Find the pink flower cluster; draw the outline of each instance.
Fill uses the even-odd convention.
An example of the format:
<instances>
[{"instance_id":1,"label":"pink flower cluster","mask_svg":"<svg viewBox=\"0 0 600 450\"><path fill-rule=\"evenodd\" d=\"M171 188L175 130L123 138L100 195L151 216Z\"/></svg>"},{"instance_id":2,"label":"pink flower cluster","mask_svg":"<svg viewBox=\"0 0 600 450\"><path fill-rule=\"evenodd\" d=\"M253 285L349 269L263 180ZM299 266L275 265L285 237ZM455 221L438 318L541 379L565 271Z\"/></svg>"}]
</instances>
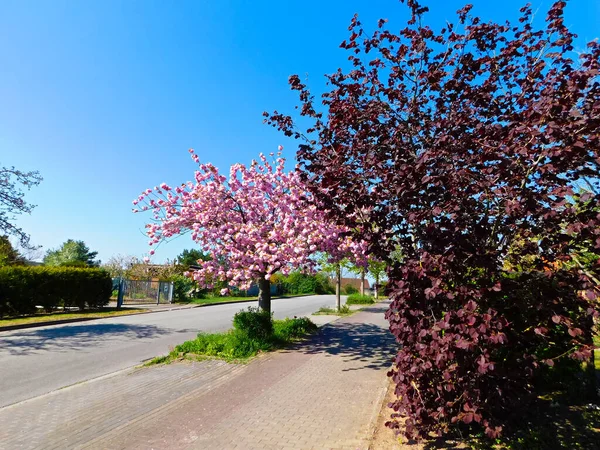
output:
<instances>
[{"instance_id":1,"label":"pink flower cluster","mask_svg":"<svg viewBox=\"0 0 600 450\"><path fill-rule=\"evenodd\" d=\"M356 260L365 261L365 243L355 243L343 229L326 220L325 213L317 208L313 198L301 181L297 171L285 173L281 149L271 163L262 153L258 161L254 160L249 167L238 163L231 167L228 178L220 174L217 168L208 163L200 163L197 155L190 149L192 159L200 165L195 174L195 180L173 188L164 183L152 189L147 189L133 203L138 207L134 212L153 210L155 222L146 225L150 247L165 239L188 232L201 249L211 255L211 261L198 261L202 268L188 274L201 285L209 287L217 280L225 281L244 290L254 281L263 277L268 280L276 272L287 274L293 269L312 269L315 263L311 256L317 252L326 252L332 255L353 254Z\"/></svg>"}]
</instances>

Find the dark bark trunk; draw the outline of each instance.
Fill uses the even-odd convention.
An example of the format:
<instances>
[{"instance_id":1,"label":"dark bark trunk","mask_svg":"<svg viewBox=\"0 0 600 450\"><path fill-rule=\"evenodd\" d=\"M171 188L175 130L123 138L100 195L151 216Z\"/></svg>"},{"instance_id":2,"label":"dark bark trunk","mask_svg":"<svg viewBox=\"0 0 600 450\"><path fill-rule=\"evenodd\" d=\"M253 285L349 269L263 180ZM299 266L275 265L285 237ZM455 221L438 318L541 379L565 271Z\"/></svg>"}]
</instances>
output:
<instances>
[{"instance_id":1,"label":"dark bark trunk","mask_svg":"<svg viewBox=\"0 0 600 450\"><path fill-rule=\"evenodd\" d=\"M266 311L270 314L271 312L271 291L270 287L271 285L270 280L266 280L263 275L258 281L259 292L258 305L260 309Z\"/></svg>"},{"instance_id":2,"label":"dark bark trunk","mask_svg":"<svg viewBox=\"0 0 600 450\"><path fill-rule=\"evenodd\" d=\"M338 311L340 310L341 306L341 267L339 263L336 268L336 307Z\"/></svg>"},{"instance_id":3,"label":"dark bark trunk","mask_svg":"<svg viewBox=\"0 0 600 450\"><path fill-rule=\"evenodd\" d=\"M595 366L595 358L596 360L595 350L592 350L591 356L587 362L586 369L588 377L588 397L590 401L595 402L599 399L599 395L598 387L600 374L597 373ZM593 330L595 326L594 320L592 316L588 316L588 324L589 330ZM593 334L589 333L587 336L587 343L593 346Z\"/></svg>"}]
</instances>

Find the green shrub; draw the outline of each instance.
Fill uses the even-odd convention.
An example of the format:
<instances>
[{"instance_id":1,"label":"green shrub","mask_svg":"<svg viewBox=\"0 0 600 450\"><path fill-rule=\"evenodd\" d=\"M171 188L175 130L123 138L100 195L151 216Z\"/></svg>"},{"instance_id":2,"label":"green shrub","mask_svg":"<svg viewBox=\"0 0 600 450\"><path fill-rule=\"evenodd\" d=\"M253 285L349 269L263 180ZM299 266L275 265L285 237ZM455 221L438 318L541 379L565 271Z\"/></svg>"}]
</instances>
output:
<instances>
[{"instance_id":1,"label":"green shrub","mask_svg":"<svg viewBox=\"0 0 600 450\"><path fill-rule=\"evenodd\" d=\"M188 277L181 275L176 275L171 278L173 282L173 296L176 302L188 302L191 300L193 291L197 286L196 282Z\"/></svg>"},{"instance_id":2,"label":"green shrub","mask_svg":"<svg viewBox=\"0 0 600 450\"><path fill-rule=\"evenodd\" d=\"M368 295L363 295L356 293L349 295L347 300L346 303L349 304L374 304L374 298Z\"/></svg>"},{"instance_id":3,"label":"green shrub","mask_svg":"<svg viewBox=\"0 0 600 450\"><path fill-rule=\"evenodd\" d=\"M351 285L346 285L344 288L344 293L348 295L350 295L355 294L359 292L358 289Z\"/></svg>"},{"instance_id":4,"label":"green shrub","mask_svg":"<svg viewBox=\"0 0 600 450\"><path fill-rule=\"evenodd\" d=\"M108 273L102 270L94 268L8 266L0 268L0 317L7 315L11 316L32 314L36 312L36 306L40 306L48 312L59 307L77 306L81 309L102 307L108 304L112 290L112 282Z\"/></svg>"},{"instance_id":5,"label":"green shrub","mask_svg":"<svg viewBox=\"0 0 600 450\"><path fill-rule=\"evenodd\" d=\"M246 310L242 310L235 314L233 321L234 329L244 334L251 339L256 339L264 341L270 338L273 333L273 327L272 314L254 307L250 307Z\"/></svg>"},{"instance_id":6,"label":"green shrub","mask_svg":"<svg viewBox=\"0 0 600 450\"><path fill-rule=\"evenodd\" d=\"M276 339L279 339L284 341L288 341L302 337L302 336L316 331L318 327L309 319L305 317L301 318L292 318L294 319L287 318L284 320L278 320L274 322L274 328L273 333Z\"/></svg>"}]
</instances>

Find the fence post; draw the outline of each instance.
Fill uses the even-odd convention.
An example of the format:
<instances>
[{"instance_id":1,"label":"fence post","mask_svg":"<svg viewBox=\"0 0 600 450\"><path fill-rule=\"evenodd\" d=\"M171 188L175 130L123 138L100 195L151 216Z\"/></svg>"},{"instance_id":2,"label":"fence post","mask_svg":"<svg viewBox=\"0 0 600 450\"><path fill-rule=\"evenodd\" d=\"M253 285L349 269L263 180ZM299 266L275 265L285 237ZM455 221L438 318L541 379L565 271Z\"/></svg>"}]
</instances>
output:
<instances>
[{"instance_id":1,"label":"fence post","mask_svg":"<svg viewBox=\"0 0 600 450\"><path fill-rule=\"evenodd\" d=\"M159 280L158 284L157 295L157 305L159 305L160 299L161 287L161 283Z\"/></svg>"},{"instance_id":2,"label":"fence post","mask_svg":"<svg viewBox=\"0 0 600 450\"><path fill-rule=\"evenodd\" d=\"M174 283L172 282L169 283L168 300L171 305L173 297Z\"/></svg>"},{"instance_id":3,"label":"fence post","mask_svg":"<svg viewBox=\"0 0 600 450\"><path fill-rule=\"evenodd\" d=\"M117 309L121 309L123 302L124 286L124 282L123 278L119 277L118 293L117 302Z\"/></svg>"}]
</instances>

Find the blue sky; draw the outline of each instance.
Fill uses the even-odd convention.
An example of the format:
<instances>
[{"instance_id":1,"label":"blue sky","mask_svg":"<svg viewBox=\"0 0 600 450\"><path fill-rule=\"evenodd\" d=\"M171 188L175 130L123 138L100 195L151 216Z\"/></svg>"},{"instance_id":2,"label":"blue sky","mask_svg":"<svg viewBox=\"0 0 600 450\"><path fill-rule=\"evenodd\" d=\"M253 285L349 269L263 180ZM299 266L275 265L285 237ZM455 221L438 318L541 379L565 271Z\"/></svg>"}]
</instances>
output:
<instances>
[{"instance_id":1,"label":"blue sky","mask_svg":"<svg viewBox=\"0 0 600 450\"><path fill-rule=\"evenodd\" d=\"M269 153L283 143L286 155L292 160L295 144L261 122L263 110L292 112L296 97L288 90L287 77L294 72L307 77L316 90L323 87L323 75L345 64L346 54L337 46L348 36L347 25L355 12L371 30L381 16L390 19L390 28L400 29L406 18L406 9L395 0L263 1L222 0L168 1L21 1L1 0L0 11L0 165L40 171L45 181L27 194L26 200L38 205L32 214L17 221L44 250L56 247L69 238L83 240L105 260L117 253L141 256L148 250L147 239L141 232L148 216L131 214L131 201L144 189L164 182L175 184L191 179L195 168L186 150L193 146L202 159L225 169L235 162L248 162L260 152ZM600 0L570 0L566 22L580 35L580 45L600 36ZM475 12L486 20L513 18L525 0L506 0L499 2L472 0ZM429 23L442 25L466 1L446 0L442 2L430 0ZM193 245L187 236L161 246L152 260L158 263ZM533 9L540 9L540 23L551 1L532 1Z\"/></svg>"}]
</instances>

